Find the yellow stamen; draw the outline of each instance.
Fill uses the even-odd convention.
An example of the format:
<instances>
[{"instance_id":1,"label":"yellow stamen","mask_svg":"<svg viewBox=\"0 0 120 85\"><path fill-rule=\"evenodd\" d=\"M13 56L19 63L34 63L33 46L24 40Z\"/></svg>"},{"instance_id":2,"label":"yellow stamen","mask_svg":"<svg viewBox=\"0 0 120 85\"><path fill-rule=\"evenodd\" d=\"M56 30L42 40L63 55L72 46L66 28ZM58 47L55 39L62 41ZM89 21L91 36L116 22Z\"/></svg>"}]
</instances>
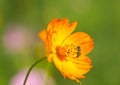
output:
<instances>
[{"instance_id":1,"label":"yellow stamen","mask_svg":"<svg viewBox=\"0 0 120 85\"><path fill-rule=\"evenodd\" d=\"M60 60L66 59L64 58L66 57L78 57L78 55L77 55L79 50L76 48L78 47L72 44L68 45L66 45L62 47L58 46L56 48L56 53Z\"/></svg>"},{"instance_id":2,"label":"yellow stamen","mask_svg":"<svg viewBox=\"0 0 120 85\"><path fill-rule=\"evenodd\" d=\"M77 48L78 47L72 44L70 45L65 45L66 49L66 56L71 57L76 57L77 55L77 51L78 53Z\"/></svg>"}]
</instances>

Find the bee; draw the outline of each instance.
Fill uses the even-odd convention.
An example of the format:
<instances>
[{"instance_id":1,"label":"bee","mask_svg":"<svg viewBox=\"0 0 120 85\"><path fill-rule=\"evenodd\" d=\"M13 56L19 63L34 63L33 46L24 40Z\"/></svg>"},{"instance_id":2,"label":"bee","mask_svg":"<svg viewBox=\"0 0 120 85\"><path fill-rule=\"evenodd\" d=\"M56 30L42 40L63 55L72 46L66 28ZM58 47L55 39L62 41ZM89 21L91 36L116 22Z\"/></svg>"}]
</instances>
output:
<instances>
[{"instance_id":1,"label":"bee","mask_svg":"<svg viewBox=\"0 0 120 85\"><path fill-rule=\"evenodd\" d=\"M81 49L80 46L77 46L77 57L76 55L77 59L79 57L81 53Z\"/></svg>"}]
</instances>

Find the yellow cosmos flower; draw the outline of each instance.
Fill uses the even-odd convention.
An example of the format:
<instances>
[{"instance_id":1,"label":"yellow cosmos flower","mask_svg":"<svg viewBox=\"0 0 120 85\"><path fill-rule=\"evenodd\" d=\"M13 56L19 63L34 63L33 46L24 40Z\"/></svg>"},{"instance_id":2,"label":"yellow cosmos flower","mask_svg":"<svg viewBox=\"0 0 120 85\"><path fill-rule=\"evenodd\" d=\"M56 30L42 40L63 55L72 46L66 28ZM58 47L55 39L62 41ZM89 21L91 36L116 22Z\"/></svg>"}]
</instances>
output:
<instances>
[{"instance_id":1,"label":"yellow cosmos flower","mask_svg":"<svg viewBox=\"0 0 120 85\"><path fill-rule=\"evenodd\" d=\"M87 55L92 50L94 46L93 43L93 39L87 34L83 32L79 32L72 34L71 34L74 30L77 24L77 22L74 22L70 24L68 19L53 19L48 25L47 30L42 31L39 33L39 37L45 42L46 46L46 53L48 61L51 62L53 61L56 67L62 74L65 78L67 77L78 82L80 82L79 78L85 78L84 74L85 74L90 70L92 66L91 65L91 61Z\"/></svg>"}]
</instances>

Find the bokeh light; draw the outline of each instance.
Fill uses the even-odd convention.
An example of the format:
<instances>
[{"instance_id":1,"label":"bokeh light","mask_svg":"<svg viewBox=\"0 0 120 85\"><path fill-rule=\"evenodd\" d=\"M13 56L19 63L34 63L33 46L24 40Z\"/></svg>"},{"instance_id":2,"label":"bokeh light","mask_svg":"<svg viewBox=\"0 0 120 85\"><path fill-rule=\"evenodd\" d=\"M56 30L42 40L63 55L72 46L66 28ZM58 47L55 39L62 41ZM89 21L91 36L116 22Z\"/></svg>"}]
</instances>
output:
<instances>
[{"instance_id":1,"label":"bokeh light","mask_svg":"<svg viewBox=\"0 0 120 85\"><path fill-rule=\"evenodd\" d=\"M16 53L20 51L22 51L22 49L28 45L27 41L28 42L30 43L32 40L33 42L32 37L34 35L30 35L29 31L30 33L30 30L26 30L26 28L18 26L19 25L9 25L6 29L4 34L3 37L3 43L6 50L7 51L10 53ZM30 38L27 36L31 36L31 39L27 39Z\"/></svg>"},{"instance_id":2,"label":"bokeh light","mask_svg":"<svg viewBox=\"0 0 120 85\"><path fill-rule=\"evenodd\" d=\"M46 70L41 70L35 69L33 70L32 70L30 74L26 83L26 85L47 85L47 84L51 85L55 85L55 82L52 77L51 77L46 74L48 73L44 71ZM27 71L28 70L23 70L19 72L15 75L13 77L10 82L10 85L22 85L26 75Z\"/></svg>"}]
</instances>

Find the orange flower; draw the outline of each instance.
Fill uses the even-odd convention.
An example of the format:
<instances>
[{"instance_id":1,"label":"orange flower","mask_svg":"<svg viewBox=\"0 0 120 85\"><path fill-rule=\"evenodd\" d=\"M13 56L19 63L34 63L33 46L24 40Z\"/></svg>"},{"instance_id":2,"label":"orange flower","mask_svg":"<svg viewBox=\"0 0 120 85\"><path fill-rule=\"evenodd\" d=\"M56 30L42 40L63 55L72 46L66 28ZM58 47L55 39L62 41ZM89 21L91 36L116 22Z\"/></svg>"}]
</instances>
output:
<instances>
[{"instance_id":1,"label":"orange flower","mask_svg":"<svg viewBox=\"0 0 120 85\"><path fill-rule=\"evenodd\" d=\"M91 65L91 60L86 55L92 50L94 46L93 45L93 39L87 34L83 32L79 32L72 34L71 34L74 30L77 24L77 22L74 22L70 24L68 19L54 19L48 24L47 31L44 31L46 35L43 38L41 34L42 32L39 33L39 37L45 39L43 39L46 45L46 53L48 61L51 62L53 61L57 69L61 72L64 77L67 77L78 82L80 82L81 81L77 78L85 78L84 74L85 74L90 70L92 66Z\"/></svg>"}]
</instances>

